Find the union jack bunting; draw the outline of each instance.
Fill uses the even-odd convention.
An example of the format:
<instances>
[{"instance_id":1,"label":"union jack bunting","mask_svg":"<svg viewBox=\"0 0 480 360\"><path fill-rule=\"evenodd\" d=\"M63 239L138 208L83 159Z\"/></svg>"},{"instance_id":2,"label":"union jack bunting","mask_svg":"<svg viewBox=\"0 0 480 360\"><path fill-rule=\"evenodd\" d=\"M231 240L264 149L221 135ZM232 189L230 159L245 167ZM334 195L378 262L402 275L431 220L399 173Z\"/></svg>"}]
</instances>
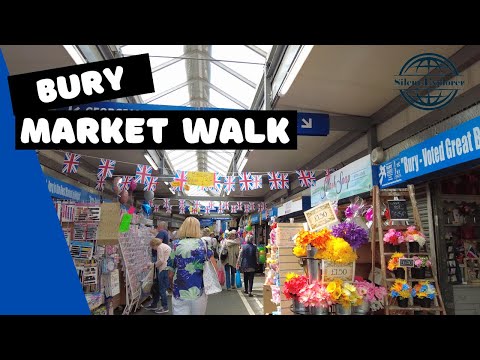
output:
<instances>
[{"instance_id":1,"label":"union jack bunting","mask_svg":"<svg viewBox=\"0 0 480 360\"><path fill-rule=\"evenodd\" d=\"M159 210L160 206L157 204L155 205L154 206L154 212L159 212Z\"/></svg>"},{"instance_id":2,"label":"union jack bunting","mask_svg":"<svg viewBox=\"0 0 480 360\"><path fill-rule=\"evenodd\" d=\"M226 202L221 201L220 204L220 209L224 210L228 210L229 206L229 204L230 203Z\"/></svg>"},{"instance_id":3,"label":"union jack bunting","mask_svg":"<svg viewBox=\"0 0 480 360\"><path fill-rule=\"evenodd\" d=\"M97 178L103 179L113 177L113 172L116 164L116 160L103 159L103 157L100 161L99 167L97 173Z\"/></svg>"},{"instance_id":4,"label":"union jack bunting","mask_svg":"<svg viewBox=\"0 0 480 360\"><path fill-rule=\"evenodd\" d=\"M268 172L268 179L270 187L270 190L274 190L279 188L278 187L277 176L280 177L280 173L276 172Z\"/></svg>"},{"instance_id":5,"label":"union jack bunting","mask_svg":"<svg viewBox=\"0 0 480 360\"><path fill-rule=\"evenodd\" d=\"M172 207L170 206L166 208L166 213L169 214L172 212Z\"/></svg>"},{"instance_id":6,"label":"union jack bunting","mask_svg":"<svg viewBox=\"0 0 480 360\"><path fill-rule=\"evenodd\" d=\"M237 213L237 209L238 209L237 205L231 205L231 209L230 212L233 213Z\"/></svg>"},{"instance_id":7,"label":"union jack bunting","mask_svg":"<svg viewBox=\"0 0 480 360\"><path fill-rule=\"evenodd\" d=\"M241 202L237 202L237 208L238 210L242 210L242 209L244 206L245 205Z\"/></svg>"},{"instance_id":8,"label":"union jack bunting","mask_svg":"<svg viewBox=\"0 0 480 360\"><path fill-rule=\"evenodd\" d=\"M163 209L164 208L166 209L170 207L170 199L168 198L164 198L162 199L164 203L163 205Z\"/></svg>"},{"instance_id":9,"label":"union jack bunting","mask_svg":"<svg viewBox=\"0 0 480 360\"><path fill-rule=\"evenodd\" d=\"M219 214L223 214L224 212L224 210L220 207L219 206L217 213Z\"/></svg>"},{"instance_id":10,"label":"union jack bunting","mask_svg":"<svg viewBox=\"0 0 480 360\"><path fill-rule=\"evenodd\" d=\"M225 176L225 181L224 183L226 192L228 193L232 191L235 191L235 188L236 176Z\"/></svg>"},{"instance_id":11,"label":"union jack bunting","mask_svg":"<svg viewBox=\"0 0 480 360\"><path fill-rule=\"evenodd\" d=\"M262 187L262 175L254 175L252 176L253 180L253 189L261 189Z\"/></svg>"},{"instance_id":12,"label":"union jack bunting","mask_svg":"<svg viewBox=\"0 0 480 360\"><path fill-rule=\"evenodd\" d=\"M250 213L251 209L250 208L250 203L249 205L248 203L244 205L244 211L246 214Z\"/></svg>"},{"instance_id":13,"label":"union jack bunting","mask_svg":"<svg viewBox=\"0 0 480 360\"><path fill-rule=\"evenodd\" d=\"M146 184L147 178L147 177L152 175L152 171L153 169L150 165L145 165L137 164L135 182L137 183Z\"/></svg>"},{"instance_id":14,"label":"union jack bunting","mask_svg":"<svg viewBox=\"0 0 480 360\"><path fill-rule=\"evenodd\" d=\"M278 178L277 176L277 189L289 189L289 181L288 176L290 175L283 173L282 172Z\"/></svg>"},{"instance_id":15,"label":"union jack bunting","mask_svg":"<svg viewBox=\"0 0 480 360\"><path fill-rule=\"evenodd\" d=\"M96 182L96 186L95 189L99 191L103 191L104 190L105 182L106 180L103 178L97 178Z\"/></svg>"},{"instance_id":16,"label":"union jack bunting","mask_svg":"<svg viewBox=\"0 0 480 360\"><path fill-rule=\"evenodd\" d=\"M310 187L315 186L316 180L315 175L315 171L299 170L300 171L296 171L298 178L301 187Z\"/></svg>"},{"instance_id":17,"label":"union jack bunting","mask_svg":"<svg viewBox=\"0 0 480 360\"><path fill-rule=\"evenodd\" d=\"M121 186L121 190L130 190L131 184L131 183L134 179L134 176L123 176L122 179Z\"/></svg>"},{"instance_id":18,"label":"union jack bunting","mask_svg":"<svg viewBox=\"0 0 480 360\"><path fill-rule=\"evenodd\" d=\"M250 172L244 172L239 174L239 178L240 190L241 191L253 190L253 180L252 176Z\"/></svg>"},{"instance_id":19,"label":"union jack bunting","mask_svg":"<svg viewBox=\"0 0 480 360\"><path fill-rule=\"evenodd\" d=\"M185 214L185 201L184 199L180 199L179 202L179 214Z\"/></svg>"},{"instance_id":20,"label":"union jack bunting","mask_svg":"<svg viewBox=\"0 0 480 360\"><path fill-rule=\"evenodd\" d=\"M155 191L158 183L158 177L148 176L146 178L145 188L144 186L144 191Z\"/></svg>"},{"instance_id":21,"label":"union jack bunting","mask_svg":"<svg viewBox=\"0 0 480 360\"><path fill-rule=\"evenodd\" d=\"M79 160L81 156L77 154L66 152L64 158L62 173L77 173L79 164Z\"/></svg>"},{"instance_id":22,"label":"union jack bunting","mask_svg":"<svg viewBox=\"0 0 480 360\"><path fill-rule=\"evenodd\" d=\"M216 192L221 192L223 188L224 184L223 176L222 176L219 174L215 173L214 180L214 190L218 191Z\"/></svg>"},{"instance_id":23,"label":"union jack bunting","mask_svg":"<svg viewBox=\"0 0 480 360\"><path fill-rule=\"evenodd\" d=\"M206 215L210 214L211 208L207 207L205 207L205 213Z\"/></svg>"},{"instance_id":24,"label":"union jack bunting","mask_svg":"<svg viewBox=\"0 0 480 360\"><path fill-rule=\"evenodd\" d=\"M185 186L187 183L187 178L188 172L186 171L178 171L177 169L176 174L174 180L175 182L179 182L180 184L176 189L180 190L178 191L183 191Z\"/></svg>"},{"instance_id":25,"label":"union jack bunting","mask_svg":"<svg viewBox=\"0 0 480 360\"><path fill-rule=\"evenodd\" d=\"M193 206L192 208L191 206L191 214L198 214L199 210L199 209Z\"/></svg>"},{"instance_id":26,"label":"union jack bunting","mask_svg":"<svg viewBox=\"0 0 480 360\"><path fill-rule=\"evenodd\" d=\"M210 209L216 208L215 207L213 201L210 201L208 202L206 207Z\"/></svg>"}]
</instances>

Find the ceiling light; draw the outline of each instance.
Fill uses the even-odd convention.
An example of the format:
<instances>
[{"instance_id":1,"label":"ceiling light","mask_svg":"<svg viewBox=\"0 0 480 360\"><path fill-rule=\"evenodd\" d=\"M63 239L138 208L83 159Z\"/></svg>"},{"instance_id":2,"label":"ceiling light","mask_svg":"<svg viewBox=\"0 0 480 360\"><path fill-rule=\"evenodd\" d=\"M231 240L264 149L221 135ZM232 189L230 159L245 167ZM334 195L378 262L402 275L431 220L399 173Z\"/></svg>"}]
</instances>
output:
<instances>
[{"instance_id":1,"label":"ceiling light","mask_svg":"<svg viewBox=\"0 0 480 360\"><path fill-rule=\"evenodd\" d=\"M169 184L170 186L170 183L165 181L164 184L168 186Z\"/></svg>"},{"instance_id":2,"label":"ceiling light","mask_svg":"<svg viewBox=\"0 0 480 360\"><path fill-rule=\"evenodd\" d=\"M144 156L149 163L153 168L154 170L158 170L158 167L150 155L146 152L145 151Z\"/></svg>"},{"instance_id":3,"label":"ceiling light","mask_svg":"<svg viewBox=\"0 0 480 360\"><path fill-rule=\"evenodd\" d=\"M87 62L78 48L74 45L63 45L65 49L77 65L82 64L86 64Z\"/></svg>"},{"instance_id":4,"label":"ceiling light","mask_svg":"<svg viewBox=\"0 0 480 360\"><path fill-rule=\"evenodd\" d=\"M279 96L284 96L288 91L298 74L303 65L311 51L314 45L303 45L300 50L284 81L279 91Z\"/></svg>"}]
</instances>

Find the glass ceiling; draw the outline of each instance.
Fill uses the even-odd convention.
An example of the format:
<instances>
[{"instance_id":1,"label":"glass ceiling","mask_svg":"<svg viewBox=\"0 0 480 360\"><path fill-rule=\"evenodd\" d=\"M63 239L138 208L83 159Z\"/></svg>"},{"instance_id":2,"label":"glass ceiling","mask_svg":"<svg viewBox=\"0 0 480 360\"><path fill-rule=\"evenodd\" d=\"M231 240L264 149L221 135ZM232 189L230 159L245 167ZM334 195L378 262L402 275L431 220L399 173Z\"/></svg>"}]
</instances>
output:
<instances>
[{"instance_id":1,"label":"glass ceiling","mask_svg":"<svg viewBox=\"0 0 480 360\"><path fill-rule=\"evenodd\" d=\"M140 95L144 103L205 108L250 109L258 86L263 74L264 66L272 45L123 45L120 50L123 56L135 55L146 53L150 54L150 61L155 89L154 93ZM214 172L226 175L232 161L235 152L232 150L222 151L169 150L165 152L175 170L192 171L203 171ZM185 193L192 196L208 196L214 193L192 186L191 190Z\"/></svg>"}]
</instances>

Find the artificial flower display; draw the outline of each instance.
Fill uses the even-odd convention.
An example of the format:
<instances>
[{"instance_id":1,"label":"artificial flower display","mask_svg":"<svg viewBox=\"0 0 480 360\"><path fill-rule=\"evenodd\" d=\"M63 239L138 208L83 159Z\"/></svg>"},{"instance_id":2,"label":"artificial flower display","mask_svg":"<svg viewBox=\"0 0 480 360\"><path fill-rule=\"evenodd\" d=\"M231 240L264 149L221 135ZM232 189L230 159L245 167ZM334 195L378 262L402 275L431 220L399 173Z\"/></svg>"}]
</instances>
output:
<instances>
[{"instance_id":1,"label":"artificial flower display","mask_svg":"<svg viewBox=\"0 0 480 360\"><path fill-rule=\"evenodd\" d=\"M326 308L333 304L332 300L331 295L321 283L314 280L311 284L307 284L298 294L298 301L307 307L308 306L319 307Z\"/></svg>"},{"instance_id":2,"label":"artificial flower display","mask_svg":"<svg viewBox=\"0 0 480 360\"><path fill-rule=\"evenodd\" d=\"M387 233L385 234L383 239L385 243L387 243L395 246L399 245L404 242L405 242L405 238L401 232L394 229L389 229Z\"/></svg>"},{"instance_id":3,"label":"artificial flower display","mask_svg":"<svg viewBox=\"0 0 480 360\"><path fill-rule=\"evenodd\" d=\"M369 239L367 230L366 230L353 222L344 222L337 225L333 226L332 230L332 234L336 237L344 239L354 249L358 249L362 245L368 242Z\"/></svg>"},{"instance_id":4,"label":"artificial flower display","mask_svg":"<svg viewBox=\"0 0 480 360\"><path fill-rule=\"evenodd\" d=\"M294 238L296 246L303 247L310 245L318 249L324 249L326 246L327 240L328 242L332 235L328 229L323 229L317 232L314 232L303 230L300 231Z\"/></svg>"},{"instance_id":5,"label":"artificial flower display","mask_svg":"<svg viewBox=\"0 0 480 360\"><path fill-rule=\"evenodd\" d=\"M357 289L353 284L345 282L339 279L336 279L327 284L326 290L331 296L333 302L341 305L348 308L353 305L359 305L363 302L361 296L357 293Z\"/></svg>"},{"instance_id":6,"label":"artificial flower display","mask_svg":"<svg viewBox=\"0 0 480 360\"><path fill-rule=\"evenodd\" d=\"M382 286L379 286L373 283L363 280L355 280L354 284L357 289L359 296L363 298L363 301L368 301L370 304L370 308L372 311L376 311L384 307L383 300L387 293L386 289Z\"/></svg>"},{"instance_id":7,"label":"artificial flower display","mask_svg":"<svg viewBox=\"0 0 480 360\"><path fill-rule=\"evenodd\" d=\"M436 292L435 287L428 281L421 281L415 285L412 290L412 296L420 299L427 298L432 300L435 298Z\"/></svg>"},{"instance_id":8,"label":"artificial flower display","mask_svg":"<svg viewBox=\"0 0 480 360\"><path fill-rule=\"evenodd\" d=\"M356 254L351 247L344 239L332 236L329 241L327 241L325 250L320 250L316 253L315 258L318 259L322 259L342 264L346 264L354 262L357 258Z\"/></svg>"},{"instance_id":9,"label":"artificial flower display","mask_svg":"<svg viewBox=\"0 0 480 360\"><path fill-rule=\"evenodd\" d=\"M396 252L393 254L392 254L388 262L387 268L389 269L387 270L393 271L397 269L399 264L399 259L404 257L404 253Z\"/></svg>"},{"instance_id":10,"label":"artificial flower display","mask_svg":"<svg viewBox=\"0 0 480 360\"><path fill-rule=\"evenodd\" d=\"M293 248L293 252L295 256L299 257L303 257L307 256L307 251L306 246L297 245Z\"/></svg>"},{"instance_id":11,"label":"artificial flower display","mask_svg":"<svg viewBox=\"0 0 480 360\"><path fill-rule=\"evenodd\" d=\"M390 289L390 295L393 299L398 297L403 299L407 299L412 296L411 295L412 290L411 288L405 280L401 279L396 279L394 283Z\"/></svg>"},{"instance_id":12,"label":"artificial flower display","mask_svg":"<svg viewBox=\"0 0 480 360\"><path fill-rule=\"evenodd\" d=\"M293 274L294 275L287 276L287 280L285 281L284 286L283 292L287 299L297 299L299 293L307 284L308 286L308 279L305 275L301 275Z\"/></svg>"},{"instance_id":13,"label":"artificial flower display","mask_svg":"<svg viewBox=\"0 0 480 360\"><path fill-rule=\"evenodd\" d=\"M374 216L373 205L372 207L371 205L365 213L365 220L368 222L373 222L373 214Z\"/></svg>"},{"instance_id":14,"label":"artificial flower display","mask_svg":"<svg viewBox=\"0 0 480 360\"><path fill-rule=\"evenodd\" d=\"M427 267L431 267L432 264L428 257L429 256L413 256L412 258L414 261L414 266L417 268Z\"/></svg>"},{"instance_id":15,"label":"artificial flower display","mask_svg":"<svg viewBox=\"0 0 480 360\"><path fill-rule=\"evenodd\" d=\"M404 240L407 242L417 242L421 248L426 244L426 239L424 234L417 230L415 226L409 226L405 232L403 234Z\"/></svg>"},{"instance_id":16,"label":"artificial flower display","mask_svg":"<svg viewBox=\"0 0 480 360\"><path fill-rule=\"evenodd\" d=\"M279 305L281 301L280 290L280 286L273 285L271 286L272 292L272 298L271 300L274 304Z\"/></svg>"},{"instance_id":17,"label":"artificial flower display","mask_svg":"<svg viewBox=\"0 0 480 360\"><path fill-rule=\"evenodd\" d=\"M342 280L338 279L337 279L336 280L329 282L326 288L326 291L331 294L330 295L332 299L335 303L338 302L342 294Z\"/></svg>"}]
</instances>

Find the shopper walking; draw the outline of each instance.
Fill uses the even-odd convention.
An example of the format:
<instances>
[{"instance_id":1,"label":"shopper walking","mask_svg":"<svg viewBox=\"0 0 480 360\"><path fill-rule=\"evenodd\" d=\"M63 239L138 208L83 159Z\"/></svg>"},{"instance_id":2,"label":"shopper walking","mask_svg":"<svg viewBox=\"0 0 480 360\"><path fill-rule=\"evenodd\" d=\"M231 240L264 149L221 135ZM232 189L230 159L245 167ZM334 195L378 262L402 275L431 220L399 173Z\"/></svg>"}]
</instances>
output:
<instances>
[{"instance_id":1,"label":"shopper walking","mask_svg":"<svg viewBox=\"0 0 480 360\"><path fill-rule=\"evenodd\" d=\"M258 250L255 244L253 244L253 235L249 234L245 237L246 244L242 246L238 259L236 266L244 275L244 287L245 285L244 293L249 295L249 297L253 297L252 293L254 277L258 262Z\"/></svg>"},{"instance_id":2,"label":"shopper walking","mask_svg":"<svg viewBox=\"0 0 480 360\"><path fill-rule=\"evenodd\" d=\"M167 230L167 223L163 221L162 221L158 223L157 228L158 233L157 233L156 237L162 240L163 243L168 245L169 243L169 238L170 238L169 234Z\"/></svg>"},{"instance_id":3,"label":"shopper walking","mask_svg":"<svg viewBox=\"0 0 480 360\"><path fill-rule=\"evenodd\" d=\"M172 245L173 249L168 260L169 279L173 289L172 305L173 311L173 315L205 315L207 304L207 296L204 291L203 280L203 266L206 258L210 259L214 266L217 266L211 249L205 249L205 241L201 239L202 236L199 221L193 217L188 217L183 223L177 233L180 240L175 240Z\"/></svg>"},{"instance_id":4,"label":"shopper walking","mask_svg":"<svg viewBox=\"0 0 480 360\"><path fill-rule=\"evenodd\" d=\"M164 243L158 238L153 238L150 242L151 249L156 251L156 260L152 263L155 267L157 282L158 280L159 290L158 294L152 299L152 303L145 308L148 310L155 310L156 313L165 313L169 312L168 305L167 289L169 285L167 266L167 263L170 256L171 250L170 246ZM158 307L158 303L161 299L161 307Z\"/></svg>"},{"instance_id":5,"label":"shopper walking","mask_svg":"<svg viewBox=\"0 0 480 360\"><path fill-rule=\"evenodd\" d=\"M226 286L227 290L236 289L235 277L236 271L236 266L240 249L240 239L236 235L236 230L234 229L228 232L228 238L224 242L220 256L226 251L227 251L226 259L221 262L225 267L226 282Z\"/></svg>"}]
</instances>

